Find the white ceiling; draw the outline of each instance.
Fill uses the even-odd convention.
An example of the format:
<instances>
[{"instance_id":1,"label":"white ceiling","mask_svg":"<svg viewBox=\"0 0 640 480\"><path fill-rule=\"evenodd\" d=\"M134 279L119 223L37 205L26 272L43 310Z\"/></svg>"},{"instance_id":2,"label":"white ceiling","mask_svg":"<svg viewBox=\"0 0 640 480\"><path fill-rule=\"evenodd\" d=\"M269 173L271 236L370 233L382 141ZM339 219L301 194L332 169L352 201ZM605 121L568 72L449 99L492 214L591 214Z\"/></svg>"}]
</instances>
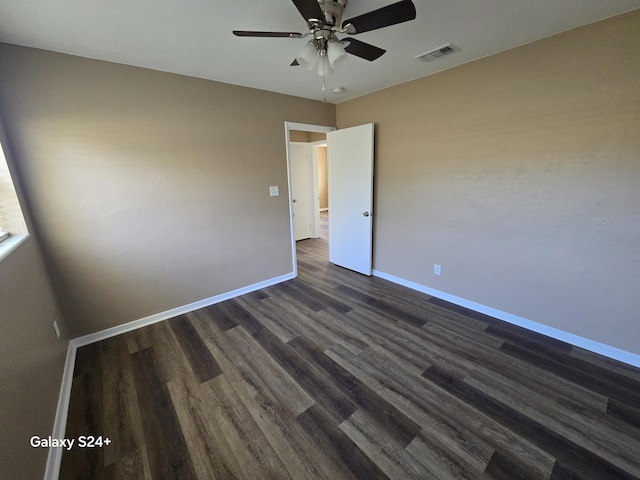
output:
<instances>
[{"instance_id":1,"label":"white ceiling","mask_svg":"<svg viewBox=\"0 0 640 480\"><path fill-rule=\"evenodd\" d=\"M291 0L247 1L225 0L0 0L0 41L208 79L318 100L322 100L321 77L300 67L288 66L309 39L267 38L240 38L232 35L231 30L305 31L306 25ZM327 79L327 102L336 103L417 78L627 11L640 8L640 0L415 0L417 20L354 36L359 40L384 48L388 52L373 63L350 55L348 63ZM397 0L349 0L344 20L387 5ZM434 62L420 62L413 57L451 42L460 48L459 52ZM339 86L346 88L342 95L333 94L332 89Z\"/></svg>"}]
</instances>

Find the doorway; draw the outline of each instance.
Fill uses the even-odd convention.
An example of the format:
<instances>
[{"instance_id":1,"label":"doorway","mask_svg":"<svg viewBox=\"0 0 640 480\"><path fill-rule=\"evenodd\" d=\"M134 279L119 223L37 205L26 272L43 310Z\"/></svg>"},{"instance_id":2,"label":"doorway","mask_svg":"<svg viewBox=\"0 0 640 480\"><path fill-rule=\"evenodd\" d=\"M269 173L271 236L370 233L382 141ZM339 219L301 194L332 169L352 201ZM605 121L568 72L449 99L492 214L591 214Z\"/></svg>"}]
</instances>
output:
<instances>
[{"instance_id":1,"label":"doorway","mask_svg":"<svg viewBox=\"0 0 640 480\"><path fill-rule=\"evenodd\" d=\"M327 144L327 167L328 207L331 211L328 221L329 237L327 244L330 263L370 276L372 272L373 196L374 124L367 124L336 130L330 127L285 122L285 133L287 157L288 184L291 227L292 256L294 275L298 276L298 268L292 191L291 144L292 133L296 131L312 133L319 132L326 134ZM316 179L308 189L313 192L309 202L312 207L312 230L317 236L320 226L320 215L318 189L318 183ZM308 172L317 178L317 157L315 149L313 156L314 166Z\"/></svg>"},{"instance_id":2,"label":"doorway","mask_svg":"<svg viewBox=\"0 0 640 480\"><path fill-rule=\"evenodd\" d=\"M285 126L289 188L289 195L290 215L292 219L291 240L294 275L298 276L298 262L297 247L306 248L315 248L316 254L322 255L328 263L328 247L318 245L323 241L328 244L328 206L327 145L326 134L336 128L325 126L285 122ZM307 174L304 168L297 168L294 162L303 161L295 158L308 153L307 163ZM296 225L296 213L298 219L303 218L304 226ZM306 196L309 200L297 198L301 195ZM302 237L310 239L310 241L303 240ZM306 212L310 213L307 221ZM307 185L300 185L305 183L307 177ZM307 222L309 223L307 232Z\"/></svg>"}]
</instances>

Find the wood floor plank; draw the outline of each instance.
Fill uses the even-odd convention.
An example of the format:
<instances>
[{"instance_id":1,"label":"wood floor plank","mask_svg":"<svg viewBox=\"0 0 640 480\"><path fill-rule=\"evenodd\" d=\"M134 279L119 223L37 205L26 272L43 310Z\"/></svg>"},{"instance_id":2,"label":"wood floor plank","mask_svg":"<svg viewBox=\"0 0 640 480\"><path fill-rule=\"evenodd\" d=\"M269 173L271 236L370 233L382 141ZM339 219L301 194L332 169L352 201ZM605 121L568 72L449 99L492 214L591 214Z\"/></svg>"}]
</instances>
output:
<instances>
[{"instance_id":1,"label":"wood floor plank","mask_svg":"<svg viewBox=\"0 0 640 480\"><path fill-rule=\"evenodd\" d=\"M132 354L132 362L133 372L136 383L143 428L149 461L151 476L155 479L186 479L193 480L197 478L183 434L168 390L161 377L152 348L148 348Z\"/></svg>"},{"instance_id":2,"label":"wood floor plank","mask_svg":"<svg viewBox=\"0 0 640 480\"><path fill-rule=\"evenodd\" d=\"M467 437L455 427L451 425L444 425L433 421L432 425L420 432L408 446L407 449L413 456L432 470L438 473L439 478L451 478L470 479L477 478L485 469L493 453L494 449L476 436Z\"/></svg>"},{"instance_id":3,"label":"wood floor plank","mask_svg":"<svg viewBox=\"0 0 640 480\"><path fill-rule=\"evenodd\" d=\"M184 354L188 361L191 368L199 383L203 383L223 373L221 368L209 351L201 338L186 316L180 316L170 319L168 322L181 347Z\"/></svg>"},{"instance_id":4,"label":"wood floor plank","mask_svg":"<svg viewBox=\"0 0 640 480\"><path fill-rule=\"evenodd\" d=\"M468 403L520 435L561 461L575 471L587 478L612 479L636 479L637 477L586 449L581 447L565 437L540 424L531 418L518 412L496 399L479 391L465 382L435 368L432 367L425 372L426 377L458 398Z\"/></svg>"},{"instance_id":5,"label":"wood floor plank","mask_svg":"<svg viewBox=\"0 0 640 480\"><path fill-rule=\"evenodd\" d=\"M153 351L158 352L154 357L155 365L161 382L165 384L176 378L196 378L186 357L185 354L168 322L161 322L149 326L149 335L151 339ZM135 355L144 350L141 350L131 355Z\"/></svg>"},{"instance_id":6,"label":"wood floor plank","mask_svg":"<svg viewBox=\"0 0 640 480\"><path fill-rule=\"evenodd\" d=\"M144 443L140 412L129 352L129 345L121 335L102 341L102 362L111 367L103 369L103 391L111 393L103 396L103 405L104 413L103 418L104 436L110 439L111 443L104 448L104 462L106 467L124 457L130 458L120 461L121 466L133 465L139 467L142 463L137 461L142 458L142 452Z\"/></svg>"},{"instance_id":7,"label":"wood floor plank","mask_svg":"<svg viewBox=\"0 0 640 480\"><path fill-rule=\"evenodd\" d=\"M316 404L312 406L297 417L297 420L305 430L313 435L315 445L328 459L332 464L338 467L343 467L343 470L337 478L341 479L348 479L353 478L367 480L381 480L389 478L378 466L376 461L368 457L349 437L344 431L339 428L332 417L328 416L321 406Z\"/></svg>"},{"instance_id":8,"label":"wood floor plank","mask_svg":"<svg viewBox=\"0 0 640 480\"><path fill-rule=\"evenodd\" d=\"M235 323L240 326L243 326L246 331L251 333L264 327L259 321L258 321L234 299L232 299L220 303L214 306L232 323Z\"/></svg>"},{"instance_id":9,"label":"wood floor plank","mask_svg":"<svg viewBox=\"0 0 640 480\"><path fill-rule=\"evenodd\" d=\"M250 376L252 385L262 392L267 391L271 392L279 402L295 416L314 404L314 400L287 373L260 345L257 341L246 332L243 327L237 327L226 332L228 342L234 346L235 351L244 355L241 365L243 376L246 380Z\"/></svg>"},{"instance_id":10,"label":"wood floor plank","mask_svg":"<svg viewBox=\"0 0 640 480\"><path fill-rule=\"evenodd\" d=\"M333 341L333 345L341 345L356 354L367 348L371 339L365 334L357 329L350 326L343 321L343 316L329 309L317 312L311 317L318 327L322 328L324 332L330 332L329 338Z\"/></svg>"},{"instance_id":11,"label":"wood floor plank","mask_svg":"<svg viewBox=\"0 0 640 480\"><path fill-rule=\"evenodd\" d=\"M334 383L336 389L347 395L356 406L361 410L368 412L384 425L388 436L393 437L396 442L405 446L410 443L420 430L418 425L393 405L387 402L383 398L353 375L330 358L301 337L290 342L291 347L304 358L320 366L330 377ZM345 352L349 352L338 344L334 348Z\"/></svg>"},{"instance_id":12,"label":"wood floor plank","mask_svg":"<svg viewBox=\"0 0 640 480\"><path fill-rule=\"evenodd\" d=\"M606 422L576 414L555 402L553 398L549 398L539 395L533 390L524 389L517 385L505 380L497 384L494 379L477 375L471 375L465 379L465 383L471 386L556 433L616 465L636 475L640 475L640 463L638 457L640 450L640 438L629 437L611 427Z\"/></svg>"},{"instance_id":13,"label":"wood floor plank","mask_svg":"<svg viewBox=\"0 0 640 480\"><path fill-rule=\"evenodd\" d=\"M218 429L214 432L215 436L224 440L223 444L225 448L223 453L225 458L232 457L237 463L241 471L239 478L261 478L277 480L286 480L291 478L288 471L238 395L232 384L223 376L219 376L202 386L204 399L212 397L218 400L220 406L213 413Z\"/></svg>"},{"instance_id":14,"label":"wood floor plank","mask_svg":"<svg viewBox=\"0 0 640 480\"><path fill-rule=\"evenodd\" d=\"M569 361L569 355L558 358L549 352L542 354L533 352L510 342L505 342L500 350L511 356L536 365L558 376L569 380L587 389L615 399L630 406L640 405L640 383L621 375L617 376L613 371L606 375L599 371L594 371L597 367L592 366L588 371ZM622 378L621 384L616 382Z\"/></svg>"},{"instance_id":15,"label":"wood floor plank","mask_svg":"<svg viewBox=\"0 0 640 480\"><path fill-rule=\"evenodd\" d=\"M340 425L340 429L344 431L360 448L369 458L374 459L381 470L391 479L406 480L412 479L419 480L439 480L435 472L431 472L400 445L384 437L384 431L374 419L365 412L358 410Z\"/></svg>"},{"instance_id":16,"label":"wood floor plank","mask_svg":"<svg viewBox=\"0 0 640 480\"><path fill-rule=\"evenodd\" d=\"M571 351L570 355L580 361L582 365L588 366L595 365L602 367L607 371L611 371L623 375L640 382L640 368L635 367L617 360L603 356L576 346L574 346Z\"/></svg>"},{"instance_id":17,"label":"wood floor plank","mask_svg":"<svg viewBox=\"0 0 640 480\"><path fill-rule=\"evenodd\" d=\"M404 383L378 369L376 364L366 361L360 356L355 356L350 359L344 359L332 349L326 352L333 358L360 379L422 427L427 428L432 419L444 416L449 421L453 411L455 414L455 421L460 423L456 427L464 433L473 424L473 432L490 445L502 445L538 476L550 475L554 461L554 458L510 429L504 427L500 422L488 417L447 391L427 382L423 382L419 379L404 375ZM446 420L440 422L446 425Z\"/></svg>"},{"instance_id":18,"label":"wood floor plank","mask_svg":"<svg viewBox=\"0 0 640 480\"><path fill-rule=\"evenodd\" d=\"M357 274L327 262L326 219L324 215L323 237L297 242L298 278L77 349L66 436L110 435L113 443L101 449L74 449L63 452L60 479L77 480L193 478L206 479L342 480L402 478L438 479L640 480L640 370L567 344L380 279Z\"/></svg>"},{"instance_id":19,"label":"wood floor plank","mask_svg":"<svg viewBox=\"0 0 640 480\"><path fill-rule=\"evenodd\" d=\"M572 346L565 342L551 338L535 332L525 332L511 328L505 325L498 326L494 325L489 325L484 332L500 338L507 341L515 342L520 346L539 353L550 353L559 352L567 354L571 352Z\"/></svg>"},{"instance_id":20,"label":"wood floor plank","mask_svg":"<svg viewBox=\"0 0 640 480\"><path fill-rule=\"evenodd\" d=\"M341 390L336 388L332 379L326 375L326 371L318 367L315 363L304 358L288 345L283 343L267 330L263 329L253 335L260 344L287 372L309 395L315 403L322 405L327 412L339 423L348 417L357 409L357 405L345 394Z\"/></svg>"},{"instance_id":21,"label":"wood floor plank","mask_svg":"<svg viewBox=\"0 0 640 480\"><path fill-rule=\"evenodd\" d=\"M234 456L227 454L226 438L220 435L221 429L215 418L215 412L221 405L215 395L201 395L201 384L177 379L168 383L167 387L191 457L197 477L201 479L216 479L241 478L242 474Z\"/></svg>"},{"instance_id":22,"label":"wood floor plank","mask_svg":"<svg viewBox=\"0 0 640 480\"><path fill-rule=\"evenodd\" d=\"M305 326L296 320L301 314L301 310L293 305L288 305L281 299L276 296L272 296L261 302L260 309L263 316L268 318L272 322L276 324L284 333L282 336L283 341L288 341L302 334L308 334Z\"/></svg>"},{"instance_id":23,"label":"wood floor plank","mask_svg":"<svg viewBox=\"0 0 640 480\"><path fill-rule=\"evenodd\" d=\"M210 321L214 322L220 330L225 331L236 327L240 324L235 320L222 308L220 304L215 304L194 313L207 317L206 318Z\"/></svg>"},{"instance_id":24,"label":"wood floor plank","mask_svg":"<svg viewBox=\"0 0 640 480\"><path fill-rule=\"evenodd\" d=\"M272 305L265 307L273 311L279 312L294 326L296 333L296 337L305 337L310 339L316 344L323 347L321 349L327 348L332 345L341 344L346 348L357 353L367 345L355 336L344 336L342 332L336 330L335 322L321 320L331 313L314 310L304 303L296 302L294 297L290 297L288 294L282 297L274 296Z\"/></svg>"},{"instance_id":25,"label":"wood floor plank","mask_svg":"<svg viewBox=\"0 0 640 480\"><path fill-rule=\"evenodd\" d=\"M282 321L279 315L273 313L266 308L270 301L270 297L263 299L258 303L241 297L235 300L241 305L255 318L265 327L275 335L283 342L287 342L297 336L294 330L288 326L286 322Z\"/></svg>"},{"instance_id":26,"label":"wood floor plank","mask_svg":"<svg viewBox=\"0 0 640 480\"><path fill-rule=\"evenodd\" d=\"M153 341L150 335L151 327L147 326L147 327L140 328L128 333L129 334L121 336L126 340L129 354L131 354L143 349L153 346Z\"/></svg>"},{"instance_id":27,"label":"wood floor plank","mask_svg":"<svg viewBox=\"0 0 640 480\"><path fill-rule=\"evenodd\" d=\"M97 436L102 434L103 430L102 415L103 398L102 379L102 369L99 364L85 373L75 376L70 396L70 406L68 414L67 427L64 437L76 439L80 436ZM90 480L94 478L104 478L104 451L100 448L73 448L63 453L60 471L60 478L75 478L83 480ZM85 351L88 357L96 359L100 358L101 345L93 345Z\"/></svg>"},{"instance_id":28,"label":"wood floor plank","mask_svg":"<svg viewBox=\"0 0 640 480\"><path fill-rule=\"evenodd\" d=\"M546 385L550 387L550 393L555 396L560 395L566 397L568 402L574 401L592 409L603 412L606 410L607 398L601 394L575 384L568 379L559 376L533 362L503 354L476 342L471 342L457 337L455 333L447 329L442 329L436 325L427 324L421 328L427 334L431 344L437 345L441 352L447 352L448 358L458 359L452 362L464 362L464 368L466 372L479 370L481 371L498 372L508 378L528 384L535 383L539 385ZM445 365L440 366L453 373L453 370Z\"/></svg>"},{"instance_id":29,"label":"wood floor plank","mask_svg":"<svg viewBox=\"0 0 640 480\"><path fill-rule=\"evenodd\" d=\"M152 480L146 449L144 446L118 458L117 460L106 467L104 473L104 478L111 480Z\"/></svg>"},{"instance_id":30,"label":"wood floor plank","mask_svg":"<svg viewBox=\"0 0 640 480\"><path fill-rule=\"evenodd\" d=\"M315 313L304 306L293 303L279 296L273 296L269 299L264 301L264 309L266 315L272 315L287 323L295 337L302 336L309 338L319 345L323 345L327 348L341 339L335 337L332 332L313 322L312 315Z\"/></svg>"},{"instance_id":31,"label":"wood floor plank","mask_svg":"<svg viewBox=\"0 0 640 480\"><path fill-rule=\"evenodd\" d=\"M463 462L456 458L447 449L443 448L436 442L425 441L425 436L420 435L416 437L406 449L417 461L424 466L439 479L450 478L469 480L473 479L482 473L482 469L477 469L469 468L469 464Z\"/></svg>"},{"instance_id":32,"label":"wood floor plank","mask_svg":"<svg viewBox=\"0 0 640 480\"><path fill-rule=\"evenodd\" d=\"M527 470L512 457L497 449L491 458L487 467L480 478L484 480L544 480L548 479L547 475L539 476L539 472L532 472Z\"/></svg>"},{"instance_id":33,"label":"wood floor plank","mask_svg":"<svg viewBox=\"0 0 640 480\"><path fill-rule=\"evenodd\" d=\"M637 433L636 429L640 429L640 404L634 407L614 399L610 399L607 408L607 414L614 418L626 423L633 428L632 432Z\"/></svg>"},{"instance_id":34,"label":"wood floor plank","mask_svg":"<svg viewBox=\"0 0 640 480\"><path fill-rule=\"evenodd\" d=\"M279 405L278 401L268 392L264 393L254 390L248 383L240 382L233 385L239 397L282 462L293 479L305 479L332 478L324 474L322 463L319 458L316 449L309 447L313 444L310 434L307 434L295 420L295 418L290 411Z\"/></svg>"},{"instance_id":35,"label":"wood floor plank","mask_svg":"<svg viewBox=\"0 0 640 480\"><path fill-rule=\"evenodd\" d=\"M376 343L393 352L402 358L410 362L419 368L425 369L433 363L442 363L465 372L470 369L462 366L456 357L451 357L447 351L431 343L426 344L420 341L420 331L413 332L373 312L357 309L348 314L352 324L372 337Z\"/></svg>"},{"instance_id":36,"label":"wood floor plank","mask_svg":"<svg viewBox=\"0 0 640 480\"><path fill-rule=\"evenodd\" d=\"M379 300L376 298L358 291L346 285L343 285L336 288L340 291L348 295L360 304L365 305L392 318L398 318L408 323L418 326L424 325L428 320L408 311L389 304Z\"/></svg>"},{"instance_id":37,"label":"wood floor plank","mask_svg":"<svg viewBox=\"0 0 640 480\"><path fill-rule=\"evenodd\" d=\"M280 286L289 295L304 303L316 311L322 310L326 308L331 308L341 313L345 313L351 310L353 307L345 303L335 299L335 298L322 292L320 289L316 289L311 287L303 281L297 281L293 282L286 282Z\"/></svg>"}]
</instances>

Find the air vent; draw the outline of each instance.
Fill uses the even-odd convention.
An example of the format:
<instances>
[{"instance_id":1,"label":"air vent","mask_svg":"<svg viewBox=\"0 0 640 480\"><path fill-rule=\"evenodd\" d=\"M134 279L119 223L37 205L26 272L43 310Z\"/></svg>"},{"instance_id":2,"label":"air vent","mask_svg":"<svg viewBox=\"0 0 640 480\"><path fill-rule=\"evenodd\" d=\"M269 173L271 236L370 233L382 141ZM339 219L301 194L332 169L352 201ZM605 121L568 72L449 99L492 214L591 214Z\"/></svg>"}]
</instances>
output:
<instances>
[{"instance_id":1,"label":"air vent","mask_svg":"<svg viewBox=\"0 0 640 480\"><path fill-rule=\"evenodd\" d=\"M438 59L452 54L459 51L460 49L452 44L448 44L438 48L419 55L414 58L421 60L426 62L433 61Z\"/></svg>"}]
</instances>

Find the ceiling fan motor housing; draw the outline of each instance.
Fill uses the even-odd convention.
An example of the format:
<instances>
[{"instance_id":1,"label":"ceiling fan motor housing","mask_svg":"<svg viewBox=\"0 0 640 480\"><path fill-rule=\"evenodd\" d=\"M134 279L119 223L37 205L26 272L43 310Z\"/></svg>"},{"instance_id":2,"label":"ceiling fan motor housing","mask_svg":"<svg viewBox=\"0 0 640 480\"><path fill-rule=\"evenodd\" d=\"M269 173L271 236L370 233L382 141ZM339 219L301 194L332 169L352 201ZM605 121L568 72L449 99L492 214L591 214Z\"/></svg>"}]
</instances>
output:
<instances>
[{"instance_id":1,"label":"ceiling fan motor housing","mask_svg":"<svg viewBox=\"0 0 640 480\"><path fill-rule=\"evenodd\" d=\"M320 19L325 26L336 27L340 25L342 21L342 17L344 10L347 6L348 0L318 0L318 3L324 15L324 19Z\"/></svg>"}]
</instances>

